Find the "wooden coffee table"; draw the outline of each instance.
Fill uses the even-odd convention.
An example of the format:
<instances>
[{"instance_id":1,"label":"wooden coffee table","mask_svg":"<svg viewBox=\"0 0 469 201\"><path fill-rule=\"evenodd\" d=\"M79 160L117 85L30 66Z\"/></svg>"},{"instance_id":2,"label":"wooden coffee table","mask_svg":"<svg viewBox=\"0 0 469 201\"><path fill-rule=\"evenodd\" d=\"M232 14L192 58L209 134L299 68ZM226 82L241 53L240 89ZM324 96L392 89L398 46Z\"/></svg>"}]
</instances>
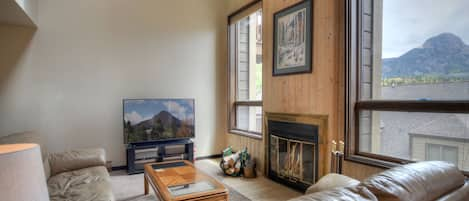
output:
<instances>
[{"instance_id":1,"label":"wooden coffee table","mask_svg":"<svg viewBox=\"0 0 469 201\"><path fill-rule=\"evenodd\" d=\"M148 194L149 185L151 185L157 196L164 201L212 201L228 201L228 190L220 182L198 170L190 161L172 161L171 162L149 163L144 165L144 189L145 195Z\"/></svg>"}]
</instances>

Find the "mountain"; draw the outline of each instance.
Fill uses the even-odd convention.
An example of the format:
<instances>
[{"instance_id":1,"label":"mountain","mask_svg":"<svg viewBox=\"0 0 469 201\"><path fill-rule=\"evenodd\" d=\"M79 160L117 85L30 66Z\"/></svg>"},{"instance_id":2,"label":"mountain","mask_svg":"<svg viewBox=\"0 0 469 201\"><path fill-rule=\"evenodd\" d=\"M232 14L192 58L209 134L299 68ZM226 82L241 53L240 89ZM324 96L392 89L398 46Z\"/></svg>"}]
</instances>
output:
<instances>
[{"instance_id":1,"label":"mountain","mask_svg":"<svg viewBox=\"0 0 469 201\"><path fill-rule=\"evenodd\" d=\"M141 122L134 126L137 128L145 129L149 129L157 126L158 122L164 127L177 128L181 126L181 120L173 116L173 115L166 111L161 111L161 112L156 115L155 115L150 119Z\"/></svg>"},{"instance_id":2,"label":"mountain","mask_svg":"<svg viewBox=\"0 0 469 201\"><path fill-rule=\"evenodd\" d=\"M469 76L469 46L464 43L461 38L451 33L443 33L426 40L422 46L418 48L414 48L399 57L383 59L383 66L382 70L383 78L408 77L413 77L423 75L450 76L464 75Z\"/></svg>"}]
</instances>

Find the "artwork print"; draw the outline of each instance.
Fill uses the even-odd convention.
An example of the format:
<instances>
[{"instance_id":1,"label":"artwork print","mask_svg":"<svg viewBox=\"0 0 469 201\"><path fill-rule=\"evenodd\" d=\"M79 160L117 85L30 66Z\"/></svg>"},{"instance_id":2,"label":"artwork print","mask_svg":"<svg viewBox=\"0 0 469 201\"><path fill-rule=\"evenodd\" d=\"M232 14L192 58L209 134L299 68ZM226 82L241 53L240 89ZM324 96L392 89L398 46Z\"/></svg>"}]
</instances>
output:
<instances>
[{"instance_id":1,"label":"artwork print","mask_svg":"<svg viewBox=\"0 0 469 201\"><path fill-rule=\"evenodd\" d=\"M305 55L306 51L306 38L305 19L306 9L302 9L283 17L279 18L278 25L278 30L279 30L277 39L278 43L277 56L278 54L277 67L280 69L295 67L305 65L306 61Z\"/></svg>"},{"instance_id":2,"label":"artwork print","mask_svg":"<svg viewBox=\"0 0 469 201\"><path fill-rule=\"evenodd\" d=\"M311 72L311 12L311 1L305 1L286 9L275 14L274 19L275 19L274 56L274 69L273 74L276 75L288 74L306 72Z\"/></svg>"}]
</instances>

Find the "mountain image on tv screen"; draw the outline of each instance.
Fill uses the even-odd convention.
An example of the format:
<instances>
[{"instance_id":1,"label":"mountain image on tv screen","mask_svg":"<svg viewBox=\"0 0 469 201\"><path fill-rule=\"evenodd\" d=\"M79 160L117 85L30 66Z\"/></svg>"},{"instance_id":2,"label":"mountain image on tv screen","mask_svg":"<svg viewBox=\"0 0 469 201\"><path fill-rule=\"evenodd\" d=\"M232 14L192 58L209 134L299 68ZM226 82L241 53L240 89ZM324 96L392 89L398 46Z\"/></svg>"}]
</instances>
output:
<instances>
[{"instance_id":1,"label":"mountain image on tv screen","mask_svg":"<svg viewBox=\"0 0 469 201\"><path fill-rule=\"evenodd\" d=\"M194 137L194 99L127 99L123 101L124 115L124 144L132 143L150 141L190 138Z\"/></svg>"}]
</instances>

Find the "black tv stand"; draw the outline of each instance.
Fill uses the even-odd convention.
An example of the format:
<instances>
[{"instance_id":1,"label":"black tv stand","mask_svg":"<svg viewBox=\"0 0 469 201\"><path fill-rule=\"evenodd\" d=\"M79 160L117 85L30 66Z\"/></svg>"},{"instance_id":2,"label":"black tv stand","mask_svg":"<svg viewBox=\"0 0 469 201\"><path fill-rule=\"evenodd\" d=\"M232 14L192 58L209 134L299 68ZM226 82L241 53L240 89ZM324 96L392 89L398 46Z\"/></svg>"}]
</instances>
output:
<instances>
[{"instance_id":1,"label":"black tv stand","mask_svg":"<svg viewBox=\"0 0 469 201\"><path fill-rule=\"evenodd\" d=\"M193 161L194 158L193 153L193 144L192 140L188 139L181 139L179 140L157 141L136 143L128 144L126 152L127 154L127 170L128 174L134 174L143 172L143 165L147 163L167 161L178 160L184 160Z\"/></svg>"}]
</instances>

